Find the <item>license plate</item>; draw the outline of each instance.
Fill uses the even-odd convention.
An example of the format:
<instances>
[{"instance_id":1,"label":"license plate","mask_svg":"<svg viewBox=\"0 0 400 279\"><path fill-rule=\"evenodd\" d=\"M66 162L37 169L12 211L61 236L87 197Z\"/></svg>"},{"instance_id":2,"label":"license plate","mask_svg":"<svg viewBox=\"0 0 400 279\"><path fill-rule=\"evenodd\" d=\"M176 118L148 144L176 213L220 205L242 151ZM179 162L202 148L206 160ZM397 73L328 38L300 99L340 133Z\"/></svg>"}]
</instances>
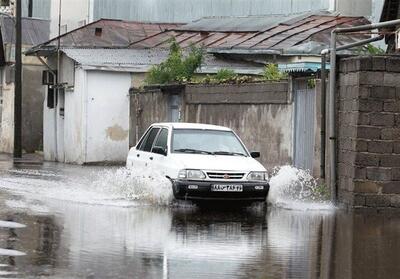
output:
<instances>
[{"instance_id":1,"label":"license plate","mask_svg":"<svg viewBox=\"0 0 400 279\"><path fill-rule=\"evenodd\" d=\"M212 185L211 187L211 191L218 192L242 192L243 190L243 186L241 185Z\"/></svg>"}]
</instances>

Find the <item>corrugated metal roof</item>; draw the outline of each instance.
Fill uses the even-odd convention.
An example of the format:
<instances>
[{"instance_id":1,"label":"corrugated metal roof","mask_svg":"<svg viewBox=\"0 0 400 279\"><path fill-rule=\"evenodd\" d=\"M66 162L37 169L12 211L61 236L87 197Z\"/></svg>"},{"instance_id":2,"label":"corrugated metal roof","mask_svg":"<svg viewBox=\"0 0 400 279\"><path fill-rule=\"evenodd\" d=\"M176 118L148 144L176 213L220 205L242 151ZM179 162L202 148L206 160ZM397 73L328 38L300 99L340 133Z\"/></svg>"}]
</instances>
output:
<instances>
[{"instance_id":1,"label":"corrugated metal roof","mask_svg":"<svg viewBox=\"0 0 400 279\"><path fill-rule=\"evenodd\" d=\"M313 62L298 62L300 63L295 63L279 64L278 67L280 71L285 72L316 72L320 70L321 68L321 63ZM326 65L326 69L330 70L330 65L328 62Z\"/></svg>"},{"instance_id":2,"label":"corrugated metal roof","mask_svg":"<svg viewBox=\"0 0 400 279\"><path fill-rule=\"evenodd\" d=\"M153 66L159 64L167 59L169 51L157 49L89 49L65 48L61 51L69 57L85 68L93 68L97 69L122 71L141 72L146 72ZM206 54L202 66L199 71L202 73L214 73L223 68L229 68L241 74L258 74L262 72L265 65L249 62L225 60L211 55Z\"/></svg>"},{"instance_id":3,"label":"corrugated metal roof","mask_svg":"<svg viewBox=\"0 0 400 279\"><path fill-rule=\"evenodd\" d=\"M323 34L329 35L332 29L337 27L352 26L360 25L369 23L369 21L363 17L349 17L326 15L310 15L305 17L301 17L277 24L260 32L208 32L192 30L188 31L173 30L154 35L131 44L130 48L168 48L170 38L175 38L178 43L183 47L194 45L204 46L211 50L220 53L225 50L229 53L234 53L236 49L240 54L244 49L248 54L252 51L259 52L263 50L273 50L281 52L284 50L309 41L314 41L329 45L329 38ZM353 34L341 36L339 43L345 43L352 42L359 38ZM368 35L365 35L361 38L365 38Z\"/></svg>"},{"instance_id":4,"label":"corrugated metal roof","mask_svg":"<svg viewBox=\"0 0 400 279\"><path fill-rule=\"evenodd\" d=\"M136 41L162 32L170 29L179 27L181 25L179 24L147 23L109 19L101 19L89 24L66 33L60 36L60 45L61 47L106 48L112 48L125 47L131 43ZM57 46L58 41L58 37L35 47L28 52L34 52L41 49L45 49L49 50Z\"/></svg>"},{"instance_id":5,"label":"corrugated metal roof","mask_svg":"<svg viewBox=\"0 0 400 279\"><path fill-rule=\"evenodd\" d=\"M191 31L232 32L256 32L264 30L280 22L285 21L291 18L295 17L295 15L291 16L283 15L271 15L267 16L258 16L236 17L205 17L183 26L178 30L183 31Z\"/></svg>"},{"instance_id":6,"label":"corrugated metal roof","mask_svg":"<svg viewBox=\"0 0 400 279\"><path fill-rule=\"evenodd\" d=\"M112 18L127 19L140 21L183 22L188 23L203 17L212 16L256 16L261 15L261 16L273 14L295 14L312 11L326 10L329 9L331 0L134 0L91 0L91 5L93 8L93 16L95 19L102 18Z\"/></svg>"},{"instance_id":7,"label":"corrugated metal roof","mask_svg":"<svg viewBox=\"0 0 400 279\"><path fill-rule=\"evenodd\" d=\"M46 41L49 39L50 29L50 23L48 20L44 20L31 18L22 18L22 45L32 46L37 45ZM14 19L6 16L1 16L0 19L1 36L4 44L15 44L15 28Z\"/></svg>"}]
</instances>

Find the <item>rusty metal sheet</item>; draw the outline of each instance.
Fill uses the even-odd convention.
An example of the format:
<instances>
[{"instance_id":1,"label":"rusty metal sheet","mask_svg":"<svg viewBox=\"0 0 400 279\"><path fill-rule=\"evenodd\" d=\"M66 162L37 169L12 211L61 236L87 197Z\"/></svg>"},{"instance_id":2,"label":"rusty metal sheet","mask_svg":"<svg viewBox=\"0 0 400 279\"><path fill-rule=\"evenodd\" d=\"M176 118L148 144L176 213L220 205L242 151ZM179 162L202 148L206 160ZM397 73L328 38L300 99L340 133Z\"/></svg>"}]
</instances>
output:
<instances>
[{"instance_id":1,"label":"rusty metal sheet","mask_svg":"<svg viewBox=\"0 0 400 279\"><path fill-rule=\"evenodd\" d=\"M128 46L130 43L135 42L158 33L179 27L181 25L179 24L142 23L138 22L108 19L102 19L69 32L60 37L61 46L64 47L121 47ZM57 37L44 44L48 46L56 45L57 41ZM101 35L96 35L95 30L101 27Z\"/></svg>"}]
</instances>

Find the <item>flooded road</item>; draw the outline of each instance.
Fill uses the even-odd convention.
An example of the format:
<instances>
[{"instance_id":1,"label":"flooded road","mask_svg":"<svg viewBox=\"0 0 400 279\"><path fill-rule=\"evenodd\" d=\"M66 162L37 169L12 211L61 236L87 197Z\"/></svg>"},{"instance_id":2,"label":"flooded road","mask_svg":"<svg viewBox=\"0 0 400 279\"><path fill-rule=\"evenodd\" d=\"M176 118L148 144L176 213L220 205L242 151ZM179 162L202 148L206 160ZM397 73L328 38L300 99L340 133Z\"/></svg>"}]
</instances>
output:
<instances>
[{"instance_id":1,"label":"flooded road","mask_svg":"<svg viewBox=\"0 0 400 279\"><path fill-rule=\"evenodd\" d=\"M283 197L273 192L271 198L272 205L267 207L257 206L242 208L201 208L188 204L172 202L169 184L161 178L141 176L132 178L124 168L84 167L50 164L15 167L3 161L0 166L0 278L335 278L400 278L400 216L392 214L367 215L346 213L326 204L293 202L285 204ZM278 174L270 183L277 188L288 182L299 174L288 169L284 173Z\"/></svg>"}]
</instances>

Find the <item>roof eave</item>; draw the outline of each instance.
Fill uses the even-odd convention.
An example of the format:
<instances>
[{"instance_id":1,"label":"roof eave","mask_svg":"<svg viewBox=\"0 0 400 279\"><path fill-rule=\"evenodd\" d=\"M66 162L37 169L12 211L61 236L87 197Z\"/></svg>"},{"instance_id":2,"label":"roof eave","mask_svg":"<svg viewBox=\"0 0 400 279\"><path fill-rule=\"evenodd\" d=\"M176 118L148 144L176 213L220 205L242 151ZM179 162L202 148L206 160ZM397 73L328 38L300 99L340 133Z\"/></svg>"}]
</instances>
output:
<instances>
[{"instance_id":1,"label":"roof eave","mask_svg":"<svg viewBox=\"0 0 400 279\"><path fill-rule=\"evenodd\" d=\"M275 55L280 55L281 53L282 52L278 50L264 49L245 49L235 48L231 49L219 48L211 48L206 50L208 51L206 52L213 54L256 54Z\"/></svg>"}]
</instances>

